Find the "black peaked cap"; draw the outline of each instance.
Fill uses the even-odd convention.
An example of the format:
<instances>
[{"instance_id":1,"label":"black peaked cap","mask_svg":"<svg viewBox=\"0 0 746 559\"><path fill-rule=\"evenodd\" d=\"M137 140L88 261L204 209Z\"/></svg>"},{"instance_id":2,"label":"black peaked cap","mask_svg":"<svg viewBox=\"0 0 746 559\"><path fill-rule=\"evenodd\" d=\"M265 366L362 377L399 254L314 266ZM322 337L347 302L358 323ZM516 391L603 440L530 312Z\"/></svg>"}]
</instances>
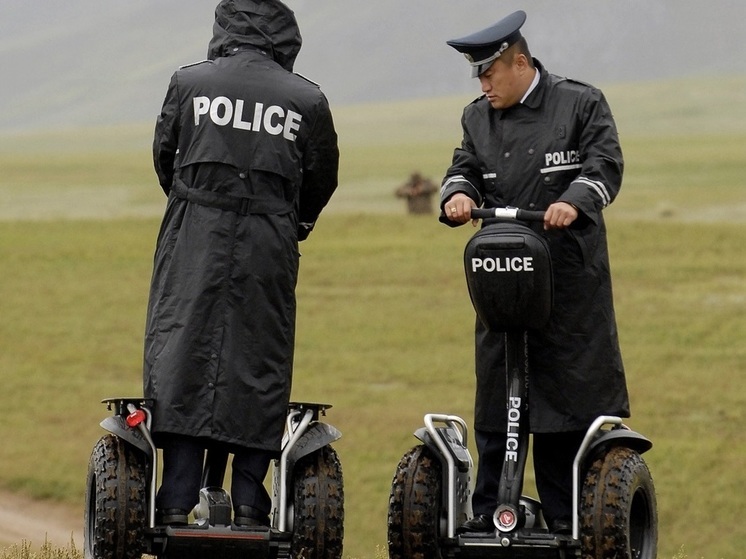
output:
<instances>
[{"instance_id":1,"label":"black peaked cap","mask_svg":"<svg viewBox=\"0 0 746 559\"><path fill-rule=\"evenodd\" d=\"M472 77L476 77L486 70L505 50L516 42L522 37L520 30L527 17L525 11L519 10L507 16L489 27L464 37L447 41L447 44L465 55L472 66Z\"/></svg>"}]
</instances>

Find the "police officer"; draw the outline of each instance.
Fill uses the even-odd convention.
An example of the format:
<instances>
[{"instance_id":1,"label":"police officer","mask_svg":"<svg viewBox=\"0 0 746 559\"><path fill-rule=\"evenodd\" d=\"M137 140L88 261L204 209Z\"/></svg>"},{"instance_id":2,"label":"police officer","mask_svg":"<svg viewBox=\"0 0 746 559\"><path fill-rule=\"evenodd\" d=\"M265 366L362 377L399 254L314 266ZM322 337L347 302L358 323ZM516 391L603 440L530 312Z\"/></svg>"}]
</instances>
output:
<instances>
[{"instance_id":1,"label":"police officer","mask_svg":"<svg viewBox=\"0 0 746 559\"><path fill-rule=\"evenodd\" d=\"M144 358L144 396L154 399L153 431L164 455L163 481L156 498L160 523L184 524L197 501L205 447L233 453L231 494L237 525L268 525L270 499L262 484L272 458L279 452L291 385L296 309L295 292L299 261L298 242L305 239L337 186L338 157L337 138L328 102L317 85L291 72L302 43L294 13L279 0L222 0L215 10L214 34L208 49L208 60L178 69L173 75L156 125L153 150L156 173L168 200L157 243L147 318Z\"/></svg>"},{"instance_id":2,"label":"police officer","mask_svg":"<svg viewBox=\"0 0 746 559\"><path fill-rule=\"evenodd\" d=\"M478 33L446 42L469 60L473 76L479 79L483 95L464 108L462 119L463 139L441 184L441 221L455 227L470 221L472 207L510 206L547 211L541 231L550 246L554 276L554 307L547 327L529 333L530 418L537 489L549 528L556 533L570 533L572 513L572 462L587 427L599 415L629 416L628 392L617 337L603 210L617 197L622 181L623 161L614 120L602 92L587 84L550 74L530 53L520 29L527 15L519 10ZM476 365L475 438L480 459L472 504L475 516L459 528L463 532L491 532L505 445L507 421L503 334L489 331L478 319L476 326Z\"/></svg>"}]
</instances>

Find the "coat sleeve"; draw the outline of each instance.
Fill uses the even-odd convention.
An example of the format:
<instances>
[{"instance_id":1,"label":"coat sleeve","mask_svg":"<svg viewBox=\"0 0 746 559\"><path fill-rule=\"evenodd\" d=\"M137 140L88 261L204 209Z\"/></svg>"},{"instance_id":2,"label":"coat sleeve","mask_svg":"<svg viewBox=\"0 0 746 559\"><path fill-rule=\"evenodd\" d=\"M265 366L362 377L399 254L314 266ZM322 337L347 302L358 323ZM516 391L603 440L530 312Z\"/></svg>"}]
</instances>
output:
<instances>
[{"instance_id":1,"label":"coat sleeve","mask_svg":"<svg viewBox=\"0 0 746 559\"><path fill-rule=\"evenodd\" d=\"M439 217L440 222L453 227L462 225L448 220L443 211L444 204L455 194L459 192L466 194L475 202L477 206L481 206L483 201L483 180L481 174L481 169L467 124L467 113L465 109L461 122L463 134L461 146L455 149L452 162L441 184L440 195L440 205L441 213Z\"/></svg>"},{"instance_id":2,"label":"coat sleeve","mask_svg":"<svg viewBox=\"0 0 746 559\"><path fill-rule=\"evenodd\" d=\"M299 240L306 239L314 227L319 215L328 202L338 185L339 152L337 138L332 116L326 97L321 92L318 108L303 157L303 179L300 190L299 211L299 228L298 232Z\"/></svg>"},{"instance_id":3,"label":"coat sleeve","mask_svg":"<svg viewBox=\"0 0 746 559\"><path fill-rule=\"evenodd\" d=\"M174 167L177 150L180 124L179 119L179 106L177 73L173 73L161 111L156 122L154 137L153 150L154 167L160 184L167 196L170 191L175 171Z\"/></svg>"},{"instance_id":4,"label":"coat sleeve","mask_svg":"<svg viewBox=\"0 0 746 559\"><path fill-rule=\"evenodd\" d=\"M580 140L580 151L582 155L582 166L581 171L558 200L571 203L581 211L587 218L596 223L600 212L614 201L621 187L623 168L623 158L616 127L611 111L603 94L598 89L591 89L580 118L582 118Z\"/></svg>"}]
</instances>

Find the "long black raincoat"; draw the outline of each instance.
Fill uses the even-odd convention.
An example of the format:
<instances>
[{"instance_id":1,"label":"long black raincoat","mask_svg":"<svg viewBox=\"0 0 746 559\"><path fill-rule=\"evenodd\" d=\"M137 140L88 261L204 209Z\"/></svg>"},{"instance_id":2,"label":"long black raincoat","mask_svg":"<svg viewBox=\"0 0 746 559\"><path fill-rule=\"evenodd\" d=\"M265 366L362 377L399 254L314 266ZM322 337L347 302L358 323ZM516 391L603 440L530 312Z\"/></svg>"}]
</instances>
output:
<instances>
[{"instance_id":1,"label":"long black raincoat","mask_svg":"<svg viewBox=\"0 0 746 559\"><path fill-rule=\"evenodd\" d=\"M601 211L615 199L622 182L623 160L613 117L602 93L589 85L550 74L535 60L541 81L523 103L504 110L494 110L483 96L466 107L462 118L463 138L461 148L457 148L441 189L441 207L455 192L463 192L484 207L510 206L544 211L554 201L567 201L579 209L579 218L570 229L546 231L536 227L549 243L554 274L554 305L548 325L540 331L529 331L530 423L532 432L558 432L585 429L599 414L629 416L628 397L615 320L605 226ZM483 431L504 432L507 424L503 333L489 332L478 319L476 327L476 363L477 385L474 427ZM442 222L456 225L441 215Z\"/></svg>"},{"instance_id":2,"label":"long black raincoat","mask_svg":"<svg viewBox=\"0 0 746 559\"><path fill-rule=\"evenodd\" d=\"M338 155L337 138L327 100L317 85L291 72L302 41L293 12L279 2L240 0L219 4L207 61L180 68L172 77L155 131L153 161L168 202L157 243L147 319L144 358L144 395L155 400L153 432L184 434L272 452L279 449L291 386L296 310L295 291L299 261L298 242L306 237L337 186Z\"/></svg>"}]
</instances>

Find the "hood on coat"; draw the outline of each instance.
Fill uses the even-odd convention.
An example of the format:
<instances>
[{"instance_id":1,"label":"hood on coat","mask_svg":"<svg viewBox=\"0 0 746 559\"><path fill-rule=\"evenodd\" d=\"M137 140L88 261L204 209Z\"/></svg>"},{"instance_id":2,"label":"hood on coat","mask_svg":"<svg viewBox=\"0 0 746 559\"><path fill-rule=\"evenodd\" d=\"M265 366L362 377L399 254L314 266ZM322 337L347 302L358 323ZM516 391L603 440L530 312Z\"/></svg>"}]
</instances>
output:
<instances>
[{"instance_id":1,"label":"hood on coat","mask_svg":"<svg viewBox=\"0 0 746 559\"><path fill-rule=\"evenodd\" d=\"M292 71L294 62L301 47L302 41L294 12L279 0L222 0L217 6L215 12L215 22L213 26L213 37L208 46L208 59L213 60L217 58L230 55L234 50L243 47L250 47L263 51L286 70Z\"/></svg>"}]
</instances>

